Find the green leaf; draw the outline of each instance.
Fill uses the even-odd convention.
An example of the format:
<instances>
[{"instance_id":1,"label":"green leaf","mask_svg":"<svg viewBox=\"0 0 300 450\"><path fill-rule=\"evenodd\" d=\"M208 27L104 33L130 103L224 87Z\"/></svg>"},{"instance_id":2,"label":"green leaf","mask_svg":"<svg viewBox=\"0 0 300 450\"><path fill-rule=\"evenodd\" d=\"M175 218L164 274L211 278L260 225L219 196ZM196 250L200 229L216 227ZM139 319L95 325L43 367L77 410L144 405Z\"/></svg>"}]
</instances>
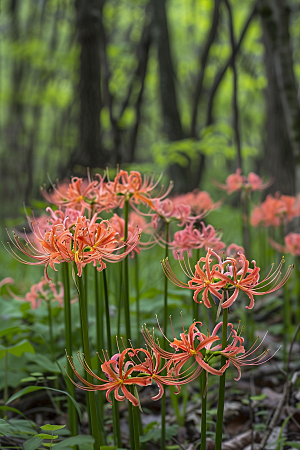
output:
<instances>
[{"instance_id":1,"label":"green leaf","mask_svg":"<svg viewBox=\"0 0 300 450\"><path fill-rule=\"evenodd\" d=\"M26 420L26 416L21 412L17 409L12 407L4 406L0 406L0 411L8 411L6 410L10 411L15 412L20 415L24 417Z\"/></svg>"},{"instance_id":2,"label":"green leaf","mask_svg":"<svg viewBox=\"0 0 300 450\"><path fill-rule=\"evenodd\" d=\"M56 363L54 363L46 356L42 354L38 353L37 352L34 356L29 354L25 356L28 360L32 361L40 366L44 371L56 373L61 373L61 371L59 367Z\"/></svg>"},{"instance_id":3,"label":"green leaf","mask_svg":"<svg viewBox=\"0 0 300 450\"><path fill-rule=\"evenodd\" d=\"M285 444L297 449L300 449L300 442L288 441L286 441Z\"/></svg>"},{"instance_id":4,"label":"green leaf","mask_svg":"<svg viewBox=\"0 0 300 450\"><path fill-rule=\"evenodd\" d=\"M68 449L75 445L93 444L95 439L91 436L87 435L78 435L78 436L65 439L65 440L57 444L53 447L57 450L64 449Z\"/></svg>"},{"instance_id":5,"label":"green leaf","mask_svg":"<svg viewBox=\"0 0 300 450\"><path fill-rule=\"evenodd\" d=\"M48 439L53 440L58 438L58 435L54 436L49 434L41 433L37 434L33 437L40 437L42 439Z\"/></svg>"},{"instance_id":6,"label":"green leaf","mask_svg":"<svg viewBox=\"0 0 300 450\"><path fill-rule=\"evenodd\" d=\"M66 427L66 425L55 425L47 424L40 427L40 428L46 431L54 431L62 429Z\"/></svg>"},{"instance_id":7,"label":"green leaf","mask_svg":"<svg viewBox=\"0 0 300 450\"><path fill-rule=\"evenodd\" d=\"M250 397L252 401L260 401L266 398L267 396L266 394L262 394L260 395L252 396Z\"/></svg>"},{"instance_id":8,"label":"green leaf","mask_svg":"<svg viewBox=\"0 0 300 450\"><path fill-rule=\"evenodd\" d=\"M4 357L6 352L18 357L22 356L25 352L31 353L35 353L33 346L25 339L12 346L8 347L6 347L0 346L0 360Z\"/></svg>"},{"instance_id":9,"label":"green leaf","mask_svg":"<svg viewBox=\"0 0 300 450\"><path fill-rule=\"evenodd\" d=\"M6 404L8 404L25 394L33 392L44 389L49 390L63 394L69 397L73 403L77 411L80 421L82 416L81 411L78 404L74 399L73 397L69 395L66 391L58 390L56 389L43 386L29 386L24 388L12 395L9 399Z\"/></svg>"},{"instance_id":10,"label":"green leaf","mask_svg":"<svg viewBox=\"0 0 300 450\"><path fill-rule=\"evenodd\" d=\"M43 440L44 439L36 438L38 437L35 437L31 438L23 444L24 450L35 450L39 447Z\"/></svg>"}]
</instances>

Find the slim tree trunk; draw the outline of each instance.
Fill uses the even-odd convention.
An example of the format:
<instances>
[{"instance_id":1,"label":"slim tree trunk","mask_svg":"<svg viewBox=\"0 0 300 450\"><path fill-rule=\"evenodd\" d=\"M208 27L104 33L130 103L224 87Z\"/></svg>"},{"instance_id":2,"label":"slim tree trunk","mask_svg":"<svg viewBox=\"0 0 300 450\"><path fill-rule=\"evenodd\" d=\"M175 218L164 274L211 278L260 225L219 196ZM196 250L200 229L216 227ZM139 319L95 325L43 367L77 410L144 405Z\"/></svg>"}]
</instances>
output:
<instances>
[{"instance_id":1,"label":"slim tree trunk","mask_svg":"<svg viewBox=\"0 0 300 450\"><path fill-rule=\"evenodd\" d=\"M100 23L102 2L95 0L76 0L78 39L80 46L80 69L79 94L80 102L79 125L80 134L79 145L79 152L72 162L86 166L94 167L105 164L104 158L101 152L100 121L101 102L100 57Z\"/></svg>"},{"instance_id":2,"label":"slim tree trunk","mask_svg":"<svg viewBox=\"0 0 300 450\"><path fill-rule=\"evenodd\" d=\"M174 71L171 53L170 43L166 10L166 0L151 0L153 16L153 39L157 46L159 67L160 89L160 93L163 121L163 128L169 140L174 141L180 140L184 137L180 118L177 100ZM181 167L179 164L173 164L169 166L169 172L172 179L177 181L175 185L178 192L189 189L187 182L190 178L190 169ZM188 165L191 165L187 155L185 155L188 160Z\"/></svg>"},{"instance_id":3,"label":"slim tree trunk","mask_svg":"<svg viewBox=\"0 0 300 450\"><path fill-rule=\"evenodd\" d=\"M265 54L268 85L266 90L267 106L267 136L264 166L269 175L275 179L273 185L269 188L269 192L274 192L278 190L285 194L295 195L295 162L300 160L300 109L297 97L297 88L293 68L292 51L290 46L289 31L289 17L290 11L286 0L261 0L260 10L263 32L263 41L265 48Z\"/></svg>"}]
</instances>

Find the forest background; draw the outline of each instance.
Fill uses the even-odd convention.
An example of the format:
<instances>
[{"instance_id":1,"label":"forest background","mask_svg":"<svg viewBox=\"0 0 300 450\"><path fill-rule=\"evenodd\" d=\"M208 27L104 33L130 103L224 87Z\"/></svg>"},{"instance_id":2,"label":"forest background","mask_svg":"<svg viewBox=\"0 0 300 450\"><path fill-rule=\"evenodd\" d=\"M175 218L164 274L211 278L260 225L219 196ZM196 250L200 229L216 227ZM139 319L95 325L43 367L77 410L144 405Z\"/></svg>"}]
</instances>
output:
<instances>
[{"instance_id":1,"label":"forest background","mask_svg":"<svg viewBox=\"0 0 300 450\"><path fill-rule=\"evenodd\" d=\"M253 170L274 181L268 192L295 195L300 154L300 112L298 90L300 74L300 6L297 1L277 0L188 0L89 0L3 0L1 4L0 93L1 222L8 226L18 224L18 217L23 216L23 204L37 208L41 199L39 188L45 183L50 186L47 176L53 181L75 175L85 176L87 166L93 173L120 164L122 168L158 173L162 172L175 181L176 192L190 191L197 188L214 190L212 179L224 182L227 175L240 166L245 173Z\"/></svg>"}]
</instances>

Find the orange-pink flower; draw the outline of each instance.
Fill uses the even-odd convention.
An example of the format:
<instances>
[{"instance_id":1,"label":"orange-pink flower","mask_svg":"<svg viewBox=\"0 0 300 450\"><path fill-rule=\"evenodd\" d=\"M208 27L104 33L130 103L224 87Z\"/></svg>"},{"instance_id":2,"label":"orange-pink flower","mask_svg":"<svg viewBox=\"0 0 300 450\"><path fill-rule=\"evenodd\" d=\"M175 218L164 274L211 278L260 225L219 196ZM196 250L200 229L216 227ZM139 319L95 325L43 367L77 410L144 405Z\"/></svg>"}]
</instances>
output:
<instances>
[{"instance_id":1,"label":"orange-pink flower","mask_svg":"<svg viewBox=\"0 0 300 450\"><path fill-rule=\"evenodd\" d=\"M42 190L42 193L45 199L51 203L62 208L67 208L67 207L79 210L83 214L85 209L91 211L98 196L97 191L103 180L101 176L97 174L96 176L98 179L92 181L88 172L88 180L83 180L82 178L74 177L72 178L70 184L66 181L61 182L56 188L53 184L53 190L49 192Z\"/></svg>"},{"instance_id":2,"label":"orange-pink flower","mask_svg":"<svg viewBox=\"0 0 300 450\"><path fill-rule=\"evenodd\" d=\"M204 222L200 222L200 229L195 228L195 223L191 222L186 225L186 227L182 230L175 232L173 241L169 243L169 247L173 250L173 254L175 259L184 259L184 252L188 252L188 256L191 257L192 255L191 249L196 249L205 248L206 252L210 248L214 250L215 252L220 253L225 246L225 245L221 240L220 234L216 231L212 225L205 226Z\"/></svg>"},{"instance_id":3,"label":"orange-pink flower","mask_svg":"<svg viewBox=\"0 0 300 450\"><path fill-rule=\"evenodd\" d=\"M190 267L185 266L183 269L185 274L191 279L188 283L181 282L175 275L170 266L168 259L163 260L161 263L166 276L176 285L180 287L190 289L195 291L193 299L200 304L203 301L206 307L210 308L211 304L208 295L209 292L221 300L223 299L223 294L222 289L226 286L226 281L222 280L219 275L224 271L224 266L219 256L213 250L209 249L205 258L201 257L195 267L195 272L193 273ZM197 299L198 294L203 291L200 303ZM217 260L217 264L214 264L211 268L210 266L213 261L213 257ZM201 262L205 262L203 266L200 265Z\"/></svg>"},{"instance_id":4,"label":"orange-pink flower","mask_svg":"<svg viewBox=\"0 0 300 450\"><path fill-rule=\"evenodd\" d=\"M238 168L235 173L228 176L226 180L226 184L225 185L218 183L216 183L221 189L226 190L229 195L234 192L243 190L252 191L262 190L270 186L272 180L264 184L261 178L256 174L252 172L249 173L247 178L241 174L242 172L240 168Z\"/></svg>"},{"instance_id":5,"label":"orange-pink flower","mask_svg":"<svg viewBox=\"0 0 300 450\"><path fill-rule=\"evenodd\" d=\"M120 261L132 251L138 243L140 238L140 233L138 229L126 242L122 242L114 229L107 220L99 220L96 213L90 220L83 216L78 216L75 223L66 228L63 221L52 225L50 229L43 234L37 222L32 222L32 230L38 245L31 241L25 233L25 240L22 240L14 233L8 244L12 255L22 263L34 265L45 265L45 278L50 281L47 272L48 265L56 271L55 265L64 262L76 262L79 277L82 273L82 269L86 264L91 263L100 271L106 267L105 261L116 262ZM28 256L36 262L24 260L13 248L11 243L22 253ZM120 253L126 246L126 250Z\"/></svg>"},{"instance_id":6,"label":"orange-pink flower","mask_svg":"<svg viewBox=\"0 0 300 450\"><path fill-rule=\"evenodd\" d=\"M265 201L258 206L253 209L251 216L251 225L254 226L262 225L266 227L272 226L277 227L284 223L290 222L293 218L300 216L300 203L299 198L294 197L285 195L281 195L278 191L274 197L270 195L267 196Z\"/></svg>"},{"instance_id":7,"label":"orange-pink flower","mask_svg":"<svg viewBox=\"0 0 300 450\"><path fill-rule=\"evenodd\" d=\"M273 239L269 238L269 240L271 244L275 249L281 253L289 253L293 255L294 256L299 256L300 254L300 233L296 233L290 232L285 236L284 241L284 245L281 245L274 241Z\"/></svg>"},{"instance_id":8,"label":"orange-pink flower","mask_svg":"<svg viewBox=\"0 0 300 450\"><path fill-rule=\"evenodd\" d=\"M182 282L176 277L169 264L168 259L163 260L161 263L166 276L176 285L183 288L187 288L195 291L194 296L194 300L198 303L197 296L202 291L202 300L206 307L210 308L211 304L208 295L209 292L220 300L223 308L227 308L231 306L236 299L240 290L244 291L246 295L250 298L250 305L245 308L253 309L254 303L254 295L264 295L276 291L284 285L290 276L294 266L289 266L284 276L280 279L283 260L275 271L272 274L272 268L264 280L259 281L259 276L260 268L256 266L255 261L252 261L254 268L249 268L249 262L243 254L239 254L237 259L229 257L223 262L216 253L209 249L205 258L201 257L195 267L195 273L185 264L183 268L184 272L191 280L187 283ZM230 295L224 302L224 291ZM218 262L211 267L214 257ZM203 267L199 264L204 261Z\"/></svg>"},{"instance_id":9,"label":"orange-pink flower","mask_svg":"<svg viewBox=\"0 0 300 450\"><path fill-rule=\"evenodd\" d=\"M145 175L144 180L138 171L131 171L129 175L127 171L120 170L113 181L109 181L106 185L106 189L118 198L120 207L124 207L124 200L129 201L131 205L142 203L152 208L153 206L153 201L151 197L151 193L158 185L161 177L154 183L154 175L150 178ZM160 193L158 197L161 199L167 197L173 186L171 182L165 193Z\"/></svg>"},{"instance_id":10,"label":"orange-pink flower","mask_svg":"<svg viewBox=\"0 0 300 450\"><path fill-rule=\"evenodd\" d=\"M194 216L205 215L209 212L217 208L221 205L221 202L214 203L211 197L208 192L196 189L191 192L181 195L172 198L172 201L175 206L179 204L184 204L190 206L191 210L191 215Z\"/></svg>"}]
</instances>

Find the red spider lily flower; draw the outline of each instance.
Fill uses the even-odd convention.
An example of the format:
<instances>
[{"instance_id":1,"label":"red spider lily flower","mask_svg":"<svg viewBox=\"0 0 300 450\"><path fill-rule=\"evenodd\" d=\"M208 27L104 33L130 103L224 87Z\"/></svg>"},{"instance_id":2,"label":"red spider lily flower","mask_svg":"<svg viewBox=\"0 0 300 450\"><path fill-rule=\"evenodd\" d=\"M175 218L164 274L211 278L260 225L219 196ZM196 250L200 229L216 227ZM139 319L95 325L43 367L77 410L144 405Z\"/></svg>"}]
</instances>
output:
<instances>
[{"instance_id":1,"label":"red spider lily flower","mask_svg":"<svg viewBox=\"0 0 300 450\"><path fill-rule=\"evenodd\" d=\"M51 192L41 191L45 199L59 207L67 207L79 210L83 213L85 209L91 211L97 197L97 190L99 186L103 181L102 177L98 174L95 176L99 179L92 181L88 172L88 180L83 180L82 178L74 177L72 178L70 183L65 181L59 184L56 188L53 184L53 189Z\"/></svg>"},{"instance_id":2,"label":"red spider lily flower","mask_svg":"<svg viewBox=\"0 0 300 450\"><path fill-rule=\"evenodd\" d=\"M199 365L195 370L188 370L183 373L174 375L172 370L168 369L169 362L167 360L161 368L161 357L160 352L153 347L150 354L149 350L139 349L138 354L139 363L134 366L134 372L140 372L139 376L146 376L156 383L159 389L158 394L151 398L154 400L159 400L163 396L164 390L163 385L173 385L177 387L176 394L180 393L181 385L187 384L195 379L200 375L202 369ZM144 355L144 360L140 360L140 354ZM166 375L162 375L162 371L168 370ZM130 350L128 353L131 358L132 356Z\"/></svg>"},{"instance_id":3,"label":"red spider lily flower","mask_svg":"<svg viewBox=\"0 0 300 450\"><path fill-rule=\"evenodd\" d=\"M169 342L170 346L175 349L175 353L169 352L163 349L156 343L153 335L151 335L147 328L144 328L142 332L148 346L167 361L167 367L169 372L173 368L175 376L179 376L183 366L193 358L198 367L197 374L201 372L203 369L211 374L221 376L227 368L229 363L227 363L219 370L212 367L206 362L205 356L202 351L204 348L209 348L212 343L220 339L215 335L205 337L199 330L196 325L199 324L202 326L202 322L194 322L189 328L188 334L186 333L183 326L183 333L180 334L180 339L176 338L175 333L173 342L170 341L164 336ZM196 340L201 341L195 343Z\"/></svg>"},{"instance_id":4,"label":"red spider lily flower","mask_svg":"<svg viewBox=\"0 0 300 450\"><path fill-rule=\"evenodd\" d=\"M232 363L236 368L238 372L238 376L234 379L237 381L241 379L241 367L246 366L254 366L262 364L270 360L275 354L279 349L272 355L266 359L265 358L269 351L269 349L264 350L262 353L255 357L249 358L254 353L257 351L262 344L265 339L267 332L259 345L255 349L255 345L258 339L258 337L255 342L250 349L246 351L243 345L244 340L233 328L231 323L227 325L231 325L232 329L230 334L228 338L228 342L232 337L232 342L226 346L226 348L222 350L217 347L211 348L208 353L211 357L219 355L223 356L227 359L228 363ZM222 325L222 321L221 323L218 325Z\"/></svg>"},{"instance_id":5,"label":"red spider lily flower","mask_svg":"<svg viewBox=\"0 0 300 450\"><path fill-rule=\"evenodd\" d=\"M128 228L128 238L130 242L136 234L137 230L148 232L151 225L146 223L145 219L134 212L129 213ZM125 220L116 214L114 214L109 221L111 225L114 229L117 234L118 234L120 241L124 241ZM148 242L143 242L139 241L139 242L130 253L133 259L135 253L140 254L142 248L148 248L157 242L152 240Z\"/></svg>"},{"instance_id":6,"label":"red spider lily flower","mask_svg":"<svg viewBox=\"0 0 300 450\"><path fill-rule=\"evenodd\" d=\"M79 217L75 225L74 234L74 244L73 248L74 254L74 259L78 269L78 275L81 276L82 268L88 263L93 262L94 266L97 266L97 270L101 271L107 267L104 261L117 262L122 260L135 249L139 242L141 234L138 229L130 236L126 242L122 242L115 230L111 225L109 221L105 220L97 223L97 215L96 213L90 221L83 216ZM117 252L126 247L126 249L122 254Z\"/></svg>"},{"instance_id":7,"label":"red spider lily flower","mask_svg":"<svg viewBox=\"0 0 300 450\"><path fill-rule=\"evenodd\" d=\"M233 293L222 305L223 308L229 308L236 299L240 290L244 291L250 300L250 305L245 307L248 309L252 309L254 305L254 295L264 295L275 291L282 287L288 280L293 270L293 266L289 266L283 278L280 281L281 270L284 260L283 258L276 270L272 273L273 265L268 275L261 281L259 281L259 276L260 268L256 266L255 261L252 261L254 267L253 269L249 267L249 262L243 254L240 253L238 261L229 257L223 264L229 264L230 272L219 274L219 277L227 283L226 289L229 293L233 289ZM239 271L237 268L237 264L239 260L243 267ZM270 285L273 285L268 290L264 290Z\"/></svg>"},{"instance_id":8,"label":"red spider lily flower","mask_svg":"<svg viewBox=\"0 0 300 450\"><path fill-rule=\"evenodd\" d=\"M203 212L197 216L191 216L191 208L188 204L180 203L175 204L172 200L168 199L160 200L162 199L157 199L153 201L154 204L152 208L155 214L152 213L146 214L152 217L153 228L157 230L159 219L162 219L164 223L169 223L173 221L179 221L179 226L183 226L188 222L193 222L202 218L207 214L207 211Z\"/></svg>"},{"instance_id":9,"label":"red spider lily flower","mask_svg":"<svg viewBox=\"0 0 300 450\"><path fill-rule=\"evenodd\" d=\"M291 232L286 235L284 239L284 245L281 245L276 242L270 238L269 237L269 241L274 248L281 253L289 253L294 256L299 256L300 254L300 233L295 233Z\"/></svg>"},{"instance_id":10,"label":"red spider lily flower","mask_svg":"<svg viewBox=\"0 0 300 450\"><path fill-rule=\"evenodd\" d=\"M8 244L10 250L8 250L15 259L25 264L34 265L45 265L44 275L47 281L51 281L48 276L47 271L48 266L49 266L56 271L55 264L71 261L72 249L71 250L72 235L62 224L52 225L51 230L45 233L44 236L36 234L41 231L35 232L35 235L39 242L37 246L30 241L26 233L24 238L22 241L13 231L13 239L9 234L10 241ZM11 244L19 251L34 260L35 262L25 260L14 250Z\"/></svg>"},{"instance_id":11,"label":"red spider lily flower","mask_svg":"<svg viewBox=\"0 0 300 450\"><path fill-rule=\"evenodd\" d=\"M86 391L106 391L106 398L111 403L109 396L112 391L117 401L123 401L126 397L134 406L138 406L139 402L137 398L130 392L127 387L132 385L145 386L151 384L151 377L145 376L131 376L135 369L135 365L131 360L124 362L129 350L132 358L137 353L145 350L141 349L134 349L128 348L121 353L118 358L113 358L104 362L101 366L102 371L106 374L107 379L103 379L93 372L86 362L83 355L81 359L78 353L78 359L84 370L94 378L104 384L93 384L84 379L77 371L75 367L71 356L67 356L72 369L77 377L84 385L84 386L77 384L69 377L73 384L79 388ZM120 395L119 391L120 389L124 395Z\"/></svg>"},{"instance_id":12,"label":"red spider lily flower","mask_svg":"<svg viewBox=\"0 0 300 450\"><path fill-rule=\"evenodd\" d=\"M172 198L172 200L175 206L178 204L184 204L190 206L191 210L191 216L197 216L205 214L205 216L208 212L217 208L221 205L221 201L214 203L210 196L208 192L204 191L200 191L196 188L193 192L189 192L185 194L177 196Z\"/></svg>"},{"instance_id":13,"label":"red spider lily flower","mask_svg":"<svg viewBox=\"0 0 300 450\"><path fill-rule=\"evenodd\" d=\"M254 305L254 295L264 295L275 291L282 287L288 280L293 270L293 266L289 266L285 275L280 280L281 270L284 259L281 262L276 270L272 273L272 267L269 273L264 280L259 281L259 276L260 268L256 266L255 261L252 261L254 268L249 268L249 262L243 254L239 254L238 260L228 257L223 263L220 258L216 253L209 249L205 258L200 258L195 267L195 274L192 273L191 268L186 265L183 269L185 274L192 279L187 283L181 282L174 274L167 259L161 262L165 275L176 285L180 287L195 290L194 296L194 300L199 303L204 303L206 307L210 308L211 304L207 294L209 292L219 299L223 308L229 308L236 299L240 290L244 291L250 299L250 304L245 308L252 309ZM224 291L229 293L234 290L231 296L223 302L224 295ZM211 255L218 259L218 263L210 267L212 262ZM202 290L202 301L198 302L197 297ZM201 268L199 262L206 262ZM271 288L267 289L270 284Z\"/></svg>"},{"instance_id":14,"label":"red spider lily flower","mask_svg":"<svg viewBox=\"0 0 300 450\"><path fill-rule=\"evenodd\" d=\"M37 262L26 261L17 254L9 243L11 254L22 263L34 265L45 265L45 269L44 274L47 281L51 281L48 276L47 271L48 266L57 271L54 265L63 262L68 262L75 261L78 269L78 275L81 276L83 267L88 263L92 263L100 271L106 267L105 261L114 262L120 261L132 251L138 243L140 239L140 233L138 229L134 235L130 236L127 242L121 242L116 232L107 220L97 222L97 214L90 220L83 216L78 216L76 222L67 229L62 222L52 225L50 231L46 231L43 235L37 223L32 222L32 227L38 246L31 242L25 233L25 243L17 236L14 233L14 240L10 237L11 243L21 252ZM121 250L126 247L126 249L122 254L118 253Z\"/></svg>"},{"instance_id":15,"label":"red spider lily flower","mask_svg":"<svg viewBox=\"0 0 300 450\"><path fill-rule=\"evenodd\" d=\"M221 189L226 190L229 195L234 192L239 191L245 190L252 191L262 190L268 187L272 184L272 180L264 184L261 178L257 174L250 172L247 178L241 174L242 170L238 168L235 173L228 176L226 180L226 184L225 185L218 183L216 183Z\"/></svg>"},{"instance_id":16,"label":"red spider lily flower","mask_svg":"<svg viewBox=\"0 0 300 450\"><path fill-rule=\"evenodd\" d=\"M30 292L26 293L25 298L19 297L9 290L11 296L18 300L22 301L31 302L31 309L36 309L41 306L42 302L44 301L48 302L53 301L58 302L58 307L63 307L64 299L64 288L62 282L58 282L57 285L54 283L50 283L43 277L40 282L31 286ZM79 299L75 298L70 302L73 303Z\"/></svg>"},{"instance_id":17,"label":"red spider lily flower","mask_svg":"<svg viewBox=\"0 0 300 450\"><path fill-rule=\"evenodd\" d=\"M219 257L213 250L209 249L205 258L201 257L195 267L195 273L192 272L191 268L186 266L182 268L184 272L191 280L187 283L181 282L175 275L170 266L168 259L166 259L161 262L165 275L176 285L180 287L190 289L195 291L193 298L198 303L204 302L205 306L209 308L212 306L208 297L208 291L215 296L221 301L223 300L223 292L219 292L226 286L227 280L221 279L220 274L224 272L224 264ZM197 296L203 290L202 301L197 301ZM212 257L217 259L218 263L213 265L212 268L210 266L213 260ZM201 261L205 263L202 268L200 265Z\"/></svg>"},{"instance_id":18,"label":"red spider lily flower","mask_svg":"<svg viewBox=\"0 0 300 450\"><path fill-rule=\"evenodd\" d=\"M298 198L290 196L282 195L278 192L277 192L274 197L270 195L267 196L265 201L258 206L254 208L251 214L251 225L254 226L262 225L266 227L272 226L277 227L284 223L286 223L290 221L294 218L299 216L300 212L300 201L298 196Z\"/></svg>"},{"instance_id":19,"label":"red spider lily flower","mask_svg":"<svg viewBox=\"0 0 300 450\"><path fill-rule=\"evenodd\" d=\"M210 248L219 254L225 246L220 237L212 225L205 226L204 222L199 223L201 227L201 231L195 227L195 223L188 223L184 229L179 231L174 234L174 240L168 245L173 251L174 258L184 260L184 252L187 251L190 258L192 255L192 249L206 248L206 252Z\"/></svg>"},{"instance_id":20,"label":"red spider lily flower","mask_svg":"<svg viewBox=\"0 0 300 450\"><path fill-rule=\"evenodd\" d=\"M11 277L8 277L4 278L4 279L0 281L0 289L4 286L6 285L10 285L14 283L14 281Z\"/></svg>"},{"instance_id":21,"label":"red spider lily flower","mask_svg":"<svg viewBox=\"0 0 300 450\"><path fill-rule=\"evenodd\" d=\"M152 208L153 204L150 193L158 186L161 176L155 183L153 175L151 178L145 176L143 180L141 174L137 171L131 171L129 175L127 171L121 170L116 176L113 182L109 181L106 185L107 190L114 194L116 197L120 196L119 206L124 207L124 200L129 201L131 205L142 203ZM169 187L164 194L160 193L158 198L165 198L169 193L173 186L171 182Z\"/></svg>"}]
</instances>

